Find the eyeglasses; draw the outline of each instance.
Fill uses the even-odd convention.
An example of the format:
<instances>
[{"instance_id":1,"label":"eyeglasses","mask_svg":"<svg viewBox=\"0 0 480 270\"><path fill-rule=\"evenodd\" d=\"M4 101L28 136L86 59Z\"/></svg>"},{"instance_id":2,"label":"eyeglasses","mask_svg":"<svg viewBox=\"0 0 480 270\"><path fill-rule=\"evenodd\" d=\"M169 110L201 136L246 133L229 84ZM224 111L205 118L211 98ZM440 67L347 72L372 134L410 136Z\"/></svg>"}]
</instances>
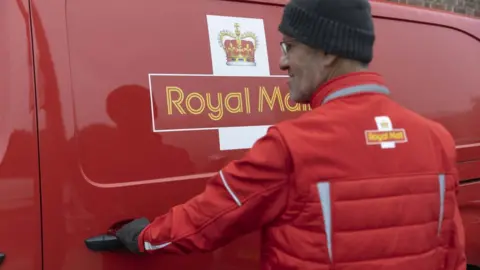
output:
<instances>
[{"instance_id":1,"label":"eyeglasses","mask_svg":"<svg viewBox=\"0 0 480 270\"><path fill-rule=\"evenodd\" d=\"M282 41L281 43L280 41L281 50L282 48L282 52L284 55L288 55L287 54L291 47L291 45L286 43L287 42Z\"/></svg>"}]
</instances>

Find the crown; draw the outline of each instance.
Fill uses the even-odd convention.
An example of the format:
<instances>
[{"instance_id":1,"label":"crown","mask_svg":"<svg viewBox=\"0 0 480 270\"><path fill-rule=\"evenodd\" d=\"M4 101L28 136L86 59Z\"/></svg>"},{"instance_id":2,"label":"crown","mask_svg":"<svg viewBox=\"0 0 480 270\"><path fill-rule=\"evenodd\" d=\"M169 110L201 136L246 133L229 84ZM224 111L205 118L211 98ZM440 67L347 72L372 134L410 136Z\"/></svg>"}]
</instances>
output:
<instances>
[{"instance_id":1,"label":"crown","mask_svg":"<svg viewBox=\"0 0 480 270\"><path fill-rule=\"evenodd\" d=\"M219 33L218 37L218 41L220 46L224 51L226 55L226 64L230 66L255 66L255 52L258 44L258 40L254 32L247 32L241 33L239 23L234 23L235 31L223 30Z\"/></svg>"}]
</instances>

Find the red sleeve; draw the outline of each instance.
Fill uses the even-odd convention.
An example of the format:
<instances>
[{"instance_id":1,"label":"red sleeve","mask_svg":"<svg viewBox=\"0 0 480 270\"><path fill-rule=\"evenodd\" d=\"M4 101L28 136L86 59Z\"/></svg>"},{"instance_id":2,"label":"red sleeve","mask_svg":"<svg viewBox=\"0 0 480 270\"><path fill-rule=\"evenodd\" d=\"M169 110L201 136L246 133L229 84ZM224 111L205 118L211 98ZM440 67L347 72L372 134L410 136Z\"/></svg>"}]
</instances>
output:
<instances>
[{"instance_id":1,"label":"red sleeve","mask_svg":"<svg viewBox=\"0 0 480 270\"><path fill-rule=\"evenodd\" d=\"M139 237L139 247L142 252L188 253L198 251L211 251L228 243L238 237L258 229L280 216L286 208L291 165L289 154L281 136L277 129L272 127L263 138L259 139L245 156L241 159L230 163L215 176L208 180L205 190L200 194L183 204L173 207L167 214L158 217L148 226L143 230Z\"/></svg>"}]
</instances>

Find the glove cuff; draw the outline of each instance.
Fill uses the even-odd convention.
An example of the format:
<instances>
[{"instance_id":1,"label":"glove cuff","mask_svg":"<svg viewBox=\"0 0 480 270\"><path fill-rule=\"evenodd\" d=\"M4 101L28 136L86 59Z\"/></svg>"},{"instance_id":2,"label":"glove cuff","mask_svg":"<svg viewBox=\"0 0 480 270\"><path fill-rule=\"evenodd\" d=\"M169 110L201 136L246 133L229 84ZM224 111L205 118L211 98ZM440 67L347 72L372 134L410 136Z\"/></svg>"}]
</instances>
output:
<instances>
[{"instance_id":1,"label":"glove cuff","mask_svg":"<svg viewBox=\"0 0 480 270\"><path fill-rule=\"evenodd\" d=\"M148 252L145 248L145 240L144 242L145 237L145 233L147 233L147 228L148 230L151 224L149 224L140 232L137 238L137 243L139 252L141 253Z\"/></svg>"}]
</instances>

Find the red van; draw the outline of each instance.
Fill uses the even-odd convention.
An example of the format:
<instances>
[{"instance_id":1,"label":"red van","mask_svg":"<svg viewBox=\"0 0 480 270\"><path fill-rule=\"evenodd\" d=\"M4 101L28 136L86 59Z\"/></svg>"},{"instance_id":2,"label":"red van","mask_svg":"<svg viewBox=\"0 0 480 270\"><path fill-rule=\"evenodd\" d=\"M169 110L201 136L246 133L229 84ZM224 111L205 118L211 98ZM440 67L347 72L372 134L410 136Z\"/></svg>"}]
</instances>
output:
<instances>
[{"instance_id":1,"label":"red van","mask_svg":"<svg viewBox=\"0 0 480 270\"><path fill-rule=\"evenodd\" d=\"M206 180L228 162L241 156L272 124L299 115L311 108L289 102L285 73L278 68L281 51L279 45L281 37L277 30L285 0L197 0L193 1L131 0L13 0L0 2L0 240L0 270L64 270L191 269L254 269L259 263L259 233L248 235L213 253L179 256L135 256L122 251L94 252L85 245L87 239L107 233L116 223L141 216L154 217L200 192ZM470 265L480 265L480 57L480 20L434 11L379 2L372 2L377 38L372 70L382 73L388 82L394 99L424 115L443 123L457 140L458 166L461 177L460 201L466 230L468 261ZM237 40L242 46L242 51L232 49Z\"/></svg>"}]
</instances>

